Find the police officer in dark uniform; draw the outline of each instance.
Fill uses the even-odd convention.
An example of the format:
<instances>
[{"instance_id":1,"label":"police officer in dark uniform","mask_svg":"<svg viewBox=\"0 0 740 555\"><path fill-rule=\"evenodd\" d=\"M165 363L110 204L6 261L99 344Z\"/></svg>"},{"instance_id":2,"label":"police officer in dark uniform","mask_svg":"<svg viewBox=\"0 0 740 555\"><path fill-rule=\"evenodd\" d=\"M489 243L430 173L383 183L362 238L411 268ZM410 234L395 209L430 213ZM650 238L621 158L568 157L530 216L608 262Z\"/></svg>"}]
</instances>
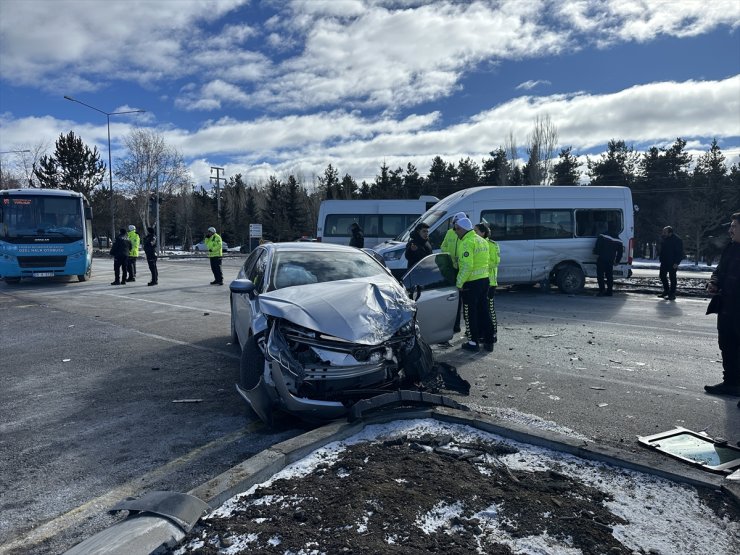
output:
<instances>
[{"instance_id":1,"label":"police officer in dark uniform","mask_svg":"<svg viewBox=\"0 0 740 555\"><path fill-rule=\"evenodd\" d=\"M611 236L606 233L607 227L606 222L599 222L597 230L600 232L597 238L593 251L597 256L597 261L596 265L599 290L598 296L613 296L613 266L619 263L623 254L624 247L620 240Z\"/></svg>"},{"instance_id":2,"label":"police officer in dark uniform","mask_svg":"<svg viewBox=\"0 0 740 555\"><path fill-rule=\"evenodd\" d=\"M110 255L114 258L114 267L115 281L110 285L125 285L126 283L128 260L131 248L131 242L128 237L126 229L120 228L119 234L116 238L110 251Z\"/></svg>"},{"instance_id":3,"label":"police officer in dark uniform","mask_svg":"<svg viewBox=\"0 0 740 555\"><path fill-rule=\"evenodd\" d=\"M155 229L152 227L147 227L147 234L143 241L143 247L151 274L151 281L146 284L149 286L153 286L158 284L157 253L157 239L155 233Z\"/></svg>"},{"instance_id":4,"label":"police officer in dark uniform","mask_svg":"<svg viewBox=\"0 0 740 555\"><path fill-rule=\"evenodd\" d=\"M717 313L718 342L722 354L723 376L723 381L715 385L707 385L703 388L709 393L736 396L740 396L740 211L732 215L729 230L731 241L723 251L719 262L710 279L707 289L709 293L713 295L707 310L707 314Z\"/></svg>"},{"instance_id":5,"label":"police officer in dark uniform","mask_svg":"<svg viewBox=\"0 0 740 555\"><path fill-rule=\"evenodd\" d=\"M657 296L670 299L675 301L675 296L677 284L677 270L680 263L684 257L683 242L674 232L672 226L667 226L663 228L661 235L662 237L659 257L660 263L659 277L663 287L663 292Z\"/></svg>"}]
</instances>

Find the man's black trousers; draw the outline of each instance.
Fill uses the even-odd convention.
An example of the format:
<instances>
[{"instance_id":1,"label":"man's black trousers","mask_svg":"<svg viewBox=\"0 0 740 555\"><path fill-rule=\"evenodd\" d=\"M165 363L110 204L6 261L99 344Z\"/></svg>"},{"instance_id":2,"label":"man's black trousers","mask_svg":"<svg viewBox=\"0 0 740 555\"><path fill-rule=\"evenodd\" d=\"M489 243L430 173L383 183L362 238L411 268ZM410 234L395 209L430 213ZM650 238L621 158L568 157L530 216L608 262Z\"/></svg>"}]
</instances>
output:
<instances>
[{"instance_id":1,"label":"man's black trousers","mask_svg":"<svg viewBox=\"0 0 740 555\"><path fill-rule=\"evenodd\" d=\"M722 311L718 316L717 323L719 347L722 353L723 375L723 381L729 385L740 386L740 315L727 311Z\"/></svg>"},{"instance_id":2,"label":"man's black trousers","mask_svg":"<svg viewBox=\"0 0 740 555\"><path fill-rule=\"evenodd\" d=\"M597 280L600 293L608 292L611 293L613 289L613 265L611 260L607 260L597 259Z\"/></svg>"},{"instance_id":3,"label":"man's black trousers","mask_svg":"<svg viewBox=\"0 0 740 555\"><path fill-rule=\"evenodd\" d=\"M214 280L218 283L222 283L223 281L222 268L221 270L222 257L212 257L209 259L211 268L214 276Z\"/></svg>"},{"instance_id":4,"label":"man's black trousers","mask_svg":"<svg viewBox=\"0 0 740 555\"><path fill-rule=\"evenodd\" d=\"M661 263L659 273L659 277L663 287L663 293L669 295L675 295L677 284L677 269L673 269L673 264L667 264ZM670 280L670 286L669 283L669 278Z\"/></svg>"}]
</instances>

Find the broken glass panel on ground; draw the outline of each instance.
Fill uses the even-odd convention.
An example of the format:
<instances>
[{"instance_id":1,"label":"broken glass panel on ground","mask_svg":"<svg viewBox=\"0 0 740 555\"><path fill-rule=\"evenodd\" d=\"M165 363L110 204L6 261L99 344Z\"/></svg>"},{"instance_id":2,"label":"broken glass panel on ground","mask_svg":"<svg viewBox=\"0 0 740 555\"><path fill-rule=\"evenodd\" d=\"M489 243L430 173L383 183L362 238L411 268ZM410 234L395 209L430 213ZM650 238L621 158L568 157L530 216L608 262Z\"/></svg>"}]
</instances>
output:
<instances>
[{"instance_id":1,"label":"broken glass panel on ground","mask_svg":"<svg viewBox=\"0 0 740 555\"><path fill-rule=\"evenodd\" d=\"M716 440L704 434L680 427L668 431L648 436L638 437L638 441L643 445L656 450L672 457L707 470L719 473L730 473L740 468L740 449L733 447L723 440Z\"/></svg>"},{"instance_id":2,"label":"broken glass panel on ground","mask_svg":"<svg viewBox=\"0 0 740 555\"><path fill-rule=\"evenodd\" d=\"M424 418L370 426L347 440L330 443L274 475L271 479L233 497L197 524L175 553L432 553L527 553L580 554L685 553L713 555L734 553L740 533L740 509L716 489L701 489L650 475L514 441L469 427Z\"/></svg>"}]
</instances>

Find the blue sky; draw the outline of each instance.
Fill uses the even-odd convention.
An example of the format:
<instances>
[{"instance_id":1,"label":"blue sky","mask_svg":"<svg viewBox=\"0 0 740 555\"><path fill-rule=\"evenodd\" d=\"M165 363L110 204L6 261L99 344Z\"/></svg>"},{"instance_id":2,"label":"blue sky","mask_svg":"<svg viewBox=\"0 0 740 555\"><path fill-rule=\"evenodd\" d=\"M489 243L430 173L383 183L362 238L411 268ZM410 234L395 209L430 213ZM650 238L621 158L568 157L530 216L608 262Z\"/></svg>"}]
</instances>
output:
<instances>
[{"instance_id":1,"label":"blue sky","mask_svg":"<svg viewBox=\"0 0 740 555\"><path fill-rule=\"evenodd\" d=\"M535 119L548 116L558 132L559 147L571 146L580 158L599 156L611 138L623 139L637 150L670 144L679 136L688 141L688 151L699 156L716 137L730 164L740 161L740 0L492 0L468 1L376 0L3 0L0 4L0 151L31 150L31 155L2 154L3 169L20 168L21 159L52 152L59 134L73 131L108 158L106 116L62 97L67 95L107 112L143 109L145 114L110 116L113 159L124 154L121 141L136 126L154 130L183 155L197 185L207 186L211 166L225 167L226 177L240 173L252 182L292 174L309 183L331 163L342 174L372 181L384 162L393 168L412 162L424 175L436 154L453 163L468 156L478 162L513 138L522 157Z\"/></svg>"}]
</instances>

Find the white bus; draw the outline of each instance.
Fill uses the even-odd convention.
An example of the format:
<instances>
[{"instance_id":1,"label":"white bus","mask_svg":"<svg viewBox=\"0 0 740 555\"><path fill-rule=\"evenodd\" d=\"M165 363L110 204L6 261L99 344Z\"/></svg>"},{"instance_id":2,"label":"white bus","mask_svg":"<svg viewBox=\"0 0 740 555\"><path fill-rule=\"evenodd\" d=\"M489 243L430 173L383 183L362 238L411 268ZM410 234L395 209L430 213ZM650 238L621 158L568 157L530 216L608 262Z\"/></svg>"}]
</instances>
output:
<instances>
[{"instance_id":1,"label":"white bus","mask_svg":"<svg viewBox=\"0 0 740 555\"><path fill-rule=\"evenodd\" d=\"M441 243L455 213L464 212L474 224L482 221L488 223L492 231L492 238L500 244L501 253L498 280L500 285L540 283L546 281L556 284L564 293L580 292L584 285L586 276L596 277L596 256L592 253L600 222L606 223L610 234L622 240L624 247L624 255L619 265L614 268L614 276L627 276L631 273L632 253L634 238L634 218L631 191L625 187L557 186L516 186L512 187L479 187L462 190L443 199L414 222L398 238L376 246L374 250L382 255L389 269L399 276L406 271L405 245L415 225L423 221L430 226L429 239L435 252L439 251Z\"/></svg>"},{"instance_id":2,"label":"white bus","mask_svg":"<svg viewBox=\"0 0 740 555\"><path fill-rule=\"evenodd\" d=\"M326 200L321 203L317 225L317 240L325 242L348 245L351 235L350 226L356 222L362 230L365 238L365 247L372 247L378 244L395 238L405 231L407 227L440 200L433 196L422 196L417 200Z\"/></svg>"}]
</instances>

